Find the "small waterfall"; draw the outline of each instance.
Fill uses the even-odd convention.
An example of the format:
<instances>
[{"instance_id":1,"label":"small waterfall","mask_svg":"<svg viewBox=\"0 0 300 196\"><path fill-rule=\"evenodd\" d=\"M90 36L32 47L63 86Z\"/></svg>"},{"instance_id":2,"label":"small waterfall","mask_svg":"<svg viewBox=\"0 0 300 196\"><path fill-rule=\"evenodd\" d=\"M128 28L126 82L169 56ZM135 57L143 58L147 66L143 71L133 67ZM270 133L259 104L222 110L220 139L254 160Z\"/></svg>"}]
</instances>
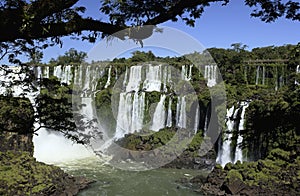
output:
<instances>
[{"instance_id":1,"label":"small waterfall","mask_svg":"<svg viewBox=\"0 0 300 196\"><path fill-rule=\"evenodd\" d=\"M172 100L173 99L169 98L168 109L167 118L167 122L166 126L168 127L172 127L172 107L171 109L172 104Z\"/></svg>"},{"instance_id":2,"label":"small waterfall","mask_svg":"<svg viewBox=\"0 0 300 196\"><path fill-rule=\"evenodd\" d=\"M195 117L194 129L195 133L197 133L199 125L200 112L199 109L200 107L197 103L197 107Z\"/></svg>"},{"instance_id":3,"label":"small waterfall","mask_svg":"<svg viewBox=\"0 0 300 196\"><path fill-rule=\"evenodd\" d=\"M259 84L260 74L260 66L257 66L256 73L256 80L255 84L258 85Z\"/></svg>"},{"instance_id":4,"label":"small waterfall","mask_svg":"<svg viewBox=\"0 0 300 196\"><path fill-rule=\"evenodd\" d=\"M205 68L204 74L204 78L207 79L207 85L208 87L212 87L216 85L217 83L217 66L215 65L206 65Z\"/></svg>"},{"instance_id":5,"label":"small waterfall","mask_svg":"<svg viewBox=\"0 0 300 196\"><path fill-rule=\"evenodd\" d=\"M299 74L300 72L300 65L297 65L296 70L296 74ZM295 80L295 84L298 85L300 85L299 81Z\"/></svg>"},{"instance_id":6,"label":"small waterfall","mask_svg":"<svg viewBox=\"0 0 300 196\"><path fill-rule=\"evenodd\" d=\"M239 124L239 128L238 129L239 133L237 141L237 145L235 154L235 158L234 163L238 161L238 160L243 161L243 157L242 150L241 146L243 141L243 137L240 135L240 131L245 129L244 125L245 119L245 112L246 110L249 106L249 102L241 102L241 104L242 110Z\"/></svg>"},{"instance_id":7,"label":"small waterfall","mask_svg":"<svg viewBox=\"0 0 300 196\"><path fill-rule=\"evenodd\" d=\"M108 72L108 78L104 88L106 88L110 85L111 79L111 71L112 67L110 65Z\"/></svg>"},{"instance_id":8,"label":"small waterfall","mask_svg":"<svg viewBox=\"0 0 300 196\"><path fill-rule=\"evenodd\" d=\"M185 96L180 97L179 95L177 105L176 118L177 126L181 128L186 128L186 103Z\"/></svg>"},{"instance_id":9,"label":"small waterfall","mask_svg":"<svg viewBox=\"0 0 300 196\"><path fill-rule=\"evenodd\" d=\"M153 115L153 121L151 126L150 129L154 131L158 131L163 128L165 127L165 115L166 113L164 104L165 104L166 95L162 94L160 100L158 104Z\"/></svg>"}]
</instances>

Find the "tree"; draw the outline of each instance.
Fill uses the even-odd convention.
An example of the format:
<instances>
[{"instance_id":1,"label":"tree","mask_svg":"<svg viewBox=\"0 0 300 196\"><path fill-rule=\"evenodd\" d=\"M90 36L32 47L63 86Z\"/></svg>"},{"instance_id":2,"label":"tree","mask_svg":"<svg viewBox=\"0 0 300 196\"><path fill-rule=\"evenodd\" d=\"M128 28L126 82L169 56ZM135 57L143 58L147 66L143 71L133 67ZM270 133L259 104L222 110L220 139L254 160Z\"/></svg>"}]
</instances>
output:
<instances>
[{"instance_id":1,"label":"tree","mask_svg":"<svg viewBox=\"0 0 300 196\"><path fill-rule=\"evenodd\" d=\"M188 26L194 26L196 19L201 17L205 7L207 7L212 3L219 2L225 5L231 0L191 0L187 1L181 0L149 0L145 1L135 0L127 0L123 1L115 0L107 0L100 2L101 5L100 12L107 16L108 20L97 20L90 17L83 17L86 8L82 6L79 7L75 4L80 0L58 0L54 1L48 0L34 0L30 1L22 0L0 0L0 28L5 30L0 35L1 51L2 55L9 53L9 58L12 63L21 63L13 58L20 53L27 52L37 46L42 49L54 44L62 44L60 37L71 35L93 42L99 37L104 37L119 32L113 36L123 39L129 38L142 43L142 40L152 35L156 26L140 28L139 26L152 25L156 25L170 20L175 21L182 19ZM297 0L287 2L282 0L245 0L245 5L254 8L250 16L259 17L262 21L269 22L274 21L280 17L284 17L294 20L300 20L300 4ZM13 50L19 48L22 50ZM88 33L83 32L88 30Z\"/></svg>"},{"instance_id":2,"label":"tree","mask_svg":"<svg viewBox=\"0 0 300 196\"><path fill-rule=\"evenodd\" d=\"M72 64L73 65L77 65L83 63L87 55L85 52L80 51L80 52L76 50L73 48L72 47L69 51L65 52L65 54L61 56L58 56L57 59L54 59L52 58L49 63L52 65L68 65Z\"/></svg>"}]
</instances>

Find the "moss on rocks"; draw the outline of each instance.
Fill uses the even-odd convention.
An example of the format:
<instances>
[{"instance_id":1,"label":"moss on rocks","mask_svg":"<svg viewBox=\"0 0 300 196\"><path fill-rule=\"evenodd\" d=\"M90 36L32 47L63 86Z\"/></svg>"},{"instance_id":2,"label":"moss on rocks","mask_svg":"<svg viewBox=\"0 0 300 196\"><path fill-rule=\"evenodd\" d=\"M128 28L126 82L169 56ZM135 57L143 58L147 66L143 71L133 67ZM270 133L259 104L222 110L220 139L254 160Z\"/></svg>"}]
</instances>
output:
<instances>
[{"instance_id":1,"label":"moss on rocks","mask_svg":"<svg viewBox=\"0 0 300 196\"><path fill-rule=\"evenodd\" d=\"M208 177L207 182L202 185L202 190L211 194L218 194L224 191L228 194L255 195L272 195L276 194L283 195L297 195L300 190L300 172L299 155L295 158L293 153L288 152L281 149L273 149L269 154L266 159L253 162L248 162L232 164L230 163L227 164L223 170L220 166L216 166L212 172ZM225 177L220 178L219 173L222 173ZM218 183L211 183L216 182Z\"/></svg>"},{"instance_id":2,"label":"moss on rocks","mask_svg":"<svg viewBox=\"0 0 300 196\"><path fill-rule=\"evenodd\" d=\"M5 152L0 152L0 195L58 195L62 194L69 195L74 195L80 190L86 187L90 182L82 178L69 176L69 175L65 173L59 168L55 166L45 164L37 161L33 158L29 152L23 152L7 151Z\"/></svg>"}]
</instances>

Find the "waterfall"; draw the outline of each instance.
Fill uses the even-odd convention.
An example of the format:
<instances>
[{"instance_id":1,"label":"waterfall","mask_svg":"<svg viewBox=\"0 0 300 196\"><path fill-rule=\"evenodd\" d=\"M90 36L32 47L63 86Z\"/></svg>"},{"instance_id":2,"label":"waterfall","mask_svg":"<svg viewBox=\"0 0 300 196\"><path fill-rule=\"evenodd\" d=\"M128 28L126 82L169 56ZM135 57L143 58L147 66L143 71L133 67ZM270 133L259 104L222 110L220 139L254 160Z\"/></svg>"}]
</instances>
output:
<instances>
[{"instance_id":1,"label":"waterfall","mask_svg":"<svg viewBox=\"0 0 300 196\"><path fill-rule=\"evenodd\" d=\"M110 65L108 72L108 78L104 88L106 88L110 85L111 79L111 71L112 67Z\"/></svg>"},{"instance_id":2,"label":"waterfall","mask_svg":"<svg viewBox=\"0 0 300 196\"><path fill-rule=\"evenodd\" d=\"M125 134L137 132L142 130L143 126L144 115L145 103L145 92L140 92L140 85L142 82L142 66L131 66L129 72L126 68L125 77L123 83L123 87L125 84L125 92L120 93L120 97L119 101L117 117L117 123L115 137L117 139L122 138ZM149 76L149 72L147 76L154 80L157 75L157 68L149 69L153 70ZM126 83L127 79L127 75L129 75L128 82ZM149 86L149 88L153 88L153 86ZM156 76L151 75L152 74Z\"/></svg>"},{"instance_id":3,"label":"waterfall","mask_svg":"<svg viewBox=\"0 0 300 196\"><path fill-rule=\"evenodd\" d=\"M166 126L168 127L172 127L172 107L171 109L172 104L172 100L173 99L169 98L168 109L167 118L167 122Z\"/></svg>"},{"instance_id":4,"label":"waterfall","mask_svg":"<svg viewBox=\"0 0 300 196\"><path fill-rule=\"evenodd\" d=\"M217 162L221 164L224 167L227 163L231 162L234 163L238 161L238 160L243 161L243 157L241 145L243 141L243 137L241 136L240 131L246 129L244 128L245 116L245 112L247 108L248 106L249 108L249 102L245 101L244 101L239 104L239 108L235 109L233 105L228 111L227 109L226 122L226 127L227 127L225 132L224 135L225 140L223 140L222 147L219 151L218 153ZM236 130L238 134L238 137L236 143L237 143L237 147L235 149L234 155L234 159L232 159L232 148L231 144L232 142L232 138L234 130ZM237 114L240 114L240 118L238 118ZM238 123L237 120L237 119L239 119ZM238 124L238 128L236 125Z\"/></svg>"},{"instance_id":5,"label":"waterfall","mask_svg":"<svg viewBox=\"0 0 300 196\"><path fill-rule=\"evenodd\" d=\"M165 107L165 103L166 95L162 94L160 100L158 104L153 115L153 120L152 124L150 128L150 130L157 131L165 127L165 112L166 114Z\"/></svg>"},{"instance_id":6,"label":"waterfall","mask_svg":"<svg viewBox=\"0 0 300 196\"><path fill-rule=\"evenodd\" d=\"M64 137L62 133L55 131L42 128L36 133L39 135L34 135L33 140L35 148L33 156L39 161L47 163L60 163L65 161L69 161L77 159L82 159L88 157L94 156L94 154L91 150L80 144L76 144L70 140ZM74 76L74 84L81 86L83 84L82 77L82 69L79 70L75 68L73 77L72 72L72 66L68 65L63 67L59 66L54 67L53 75L57 77L62 83L70 84ZM84 122L86 123L91 120L94 116L92 104L92 99L88 97L82 98L82 102L83 106L81 112L85 117ZM49 67L44 67L43 78L48 78L50 75L49 71ZM89 81L89 73L87 77ZM90 87L84 86L88 89ZM92 126L97 126L96 124Z\"/></svg>"},{"instance_id":7,"label":"waterfall","mask_svg":"<svg viewBox=\"0 0 300 196\"><path fill-rule=\"evenodd\" d=\"M224 167L228 162L232 162L231 155L231 144L232 132L234 128L234 119L236 119L236 117L238 110L235 110L234 106L232 106L228 111L227 109L226 120L226 125L227 127L225 135L225 139L222 144L222 148L220 152L218 152L217 162L221 164Z\"/></svg>"},{"instance_id":8,"label":"waterfall","mask_svg":"<svg viewBox=\"0 0 300 196\"><path fill-rule=\"evenodd\" d=\"M130 67L125 73L125 77L123 82L124 92L121 92L118 106L117 123L115 138L118 139L129 133L139 132L143 129L144 113L148 105L145 98L146 94L156 91L161 93L159 102L155 105L154 114L150 114L152 117L149 129L154 131L158 131L163 128L172 126L172 98L169 99L168 107L168 111L166 111L165 106L166 94L168 89L173 87L169 86L171 77L171 72L167 66L157 65L148 65L146 66L138 65ZM187 126L186 103L185 96L181 97L178 97L176 116L176 125L181 128L186 128ZM181 75L182 80L190 80L191 76L192 66L188 67L184 65L182 66Z\"/></svg>"},{"instance_id":9,"label":"waterfall","mask_svg":"<svg viewBox=\"0 0 300 196\"><path fill-rule=\"evenodd\" d=\"M137 65L126 68L125 77L121 84L122 86L116 109L116 126L109 138L107 133L103 132L103 137L107 140L111 140L118 139L129 133L139 132L145 129L150 129L154 131L158 131L162 128L176 126L180 128L187 128L187 123L191 122L195 123L191 127L198 131L200 110L199 106L196 108L195 119L188 121L187 108L189 101L189 97L180 95L173 96L176 81L172 81L172 74L178 76L169 66L159 65ZM34 68L35 77L48 78L55 75L62 83L72 84L74 93L72 99L81 107L77 107L79 113L85 116L81 122L92 126L79 133L93 137L99 136L98 129L102 130L97 119L94 100L96 95L103 87L108 88L112 87L112 74L113 66L108 67L102 66L89 65L83 66L66 66L61 65L53 67L44 66ZM91 152L81 145L74 144L58 132L42 128L37 132L38 136L34 136L35 150L34 156L40 161L44 161L49 163L58 162L71 159L92 156ZM181 74L182 80L187 81L192 78L192 70L193 66L182 66ZM153 92L159 92L160 99L157 103L146 103L147 96ZM144 125L144 120L145 112L149 110L150 106L155 106L152 111L150 124ZM177 104L176 119L173 119L172 102L177 99ZM24 87L17 86L15 90L22 94ZM105 75L108 76L106 81L98 80ZM0 88L0 92L6 93L7 89ZM98 87L100 81L101 82L101 88ZM98 142L96 139L91 142ZM52 142L45 142L48 140Z\"/></svg>"},{"instance_id":10,"label":"waterfall","mask_svg":"<svg viewBox=\"0 0 300 196\"><path fill-rule=\"evenodd\" d=\"M299 74L300 72L300 65L297 65L296 70L296 74ZM300 85L300 83L296 80L295 79L295 84L298 85Z\"/></svg>"},{"instance_id":11,"label":"waterfall","mask_svg":"<svg viewBox=\"0 0 300 196\"><path fill-rule=\"evenodd\" d=\"M257 66L256 75L256 80L255 84L258 85L259 84L260 72L260 66Z\"/></svg>"},{"instance_id":12,"label":"waterfall","mask_svg":"<svg viewBox=\"0 0 300 196\"><path fill-rule=\"evenodd\" d=\"M194 129L195 133L197 133L199 125L200 112L199 109L200 108L198 104L197 105L195 117Z\"/></svg>"},{"instance_id":13,"label":"waterfall","mask_svg":"<svg viewBox=\"0 0 300 196\"><path fill-rule=\"evenodd\" d=\"M179 95L177 105L176 118L177 126L181 128L186 128L186 103L185 96L180 97Z\"/></svg>"},{"instance_id":14,"label":"waterfall","mask_svg":"<svg viewBox=\"0 0 300 196\"><path fill-rule=\"evenodd\" d=\"M162 83L162 66L151 66L151 65L147 67L146 78L143 84L143 89L146 89L148 93L149 92L155 91L160 92Z\"/></svg>"},{"instance_id":15,"label":"waterfall","mask_svg":"<svg viewBox=\"0 0 300 196\"><path fill-rule=\"evenodd\" d=\"M243 141L243 137L241 136L240 131L245 129L244 125L245 119L245 112L246 110L249 106L249 102L241 102L241 104L242 110L239 124L239 128L238 129L239 133L237 141L237 145L235 154L235 158L234 163L238 161L238 160L243 161L243 157L242 150L241 146Z\"/></svg>"},{"instance_id":16,"label":"waterfall","mask_svg":"<svg viewBox=\"0 0 300 196\"><path fill-rule=\"evenodd\" d=\"M83 146L84 145L75 144L70 140L65 138L62 133L41 128L37 133L33 135L34 149L34 157L39 161L47 163L54 163L66 161L93 156L93 153ZM35 92L31 91L26 86L21 84L22 85L16 85L12 87L13 92L13 96L18 97L23 93L26 88L30 91L25 95L34 106L34 100L39 92ZM54 68L54 74L60 79L64 80L64 82L69 83L71 79L71 67L66 66L63 70L61 66L59 66ZM12 80L24 80L25 74L18 75L13 73L6 74L2 69L0 72L0 81L8 84ZM43 69L40 67L33 67L33 69L37 78L49 78L49 67L43 67ZM5 94L7 90L7 85L5 86L1 86L0 90L0 94ZM15 72L20 72L20 67L9 67ZM39 124L34 124L35 128L38 128ZM33 109L36 111L36 108Z\"/></svg>"},{"instance_id":17,"label":"waterfall","mask_svg":"<svg viewBox=\"0 0 300 196\"><path fill-rule=\"evenodd\" d=\"M130 69L129 80L126 87L126 92L129 92L133 91L137 92L139 89L142 78L142 66L134 66L130 67Z\"/></svg>"},{"instance_id":18,"label":"waterfall","mask_svg":"<svg viewBox=\"0 0 300 196\"><path fill-rule=\"evenodd\" d=\"M207 79L207 86L210 87L215 86L217 83L217 66L215 65L206 65L205 68L204 74L204 78Z\"/></svg>"},{"instance_id":19,"label":"waterfall","mask_svg":"<svg viewBox=\"0 0 300 196\"><path fill-rule=\"evenodd\" d=\"M58 65L60 66L55 66L54 69L53 75L57 77L62 83L65 83L69 85L71 82L73 75L72 77L72 72L71 70L72 66L70 65L64 66Z\"/></svg>"}]
</instances>

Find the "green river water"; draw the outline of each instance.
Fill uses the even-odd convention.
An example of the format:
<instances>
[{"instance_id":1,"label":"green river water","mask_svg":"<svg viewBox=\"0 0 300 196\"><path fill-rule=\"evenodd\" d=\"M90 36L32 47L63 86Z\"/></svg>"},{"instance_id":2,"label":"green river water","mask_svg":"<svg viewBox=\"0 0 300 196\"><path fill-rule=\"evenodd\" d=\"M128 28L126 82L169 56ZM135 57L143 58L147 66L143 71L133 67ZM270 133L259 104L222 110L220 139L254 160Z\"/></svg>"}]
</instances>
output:
<instances>
[{"instance_id":1,"label":"green river water","mask_svg":"<svg viewBox=\"0 0 300 196\"><path fill-rule=\"evenodd\" d=\"M195 188L182 185L175 181L181 178L187 178L189 179L197 175L205 175L206 172L196 170L174 169L159 169L144 171L127 171L114 168L108 165L104 165L98 158L86 158L84 159L55 164L70 174L83 176L96 181L87 189L80 192L78 196L163 196L167 195L176 196L185 196L202 195L195 192Z\"/></svg>"}]
</instances>

